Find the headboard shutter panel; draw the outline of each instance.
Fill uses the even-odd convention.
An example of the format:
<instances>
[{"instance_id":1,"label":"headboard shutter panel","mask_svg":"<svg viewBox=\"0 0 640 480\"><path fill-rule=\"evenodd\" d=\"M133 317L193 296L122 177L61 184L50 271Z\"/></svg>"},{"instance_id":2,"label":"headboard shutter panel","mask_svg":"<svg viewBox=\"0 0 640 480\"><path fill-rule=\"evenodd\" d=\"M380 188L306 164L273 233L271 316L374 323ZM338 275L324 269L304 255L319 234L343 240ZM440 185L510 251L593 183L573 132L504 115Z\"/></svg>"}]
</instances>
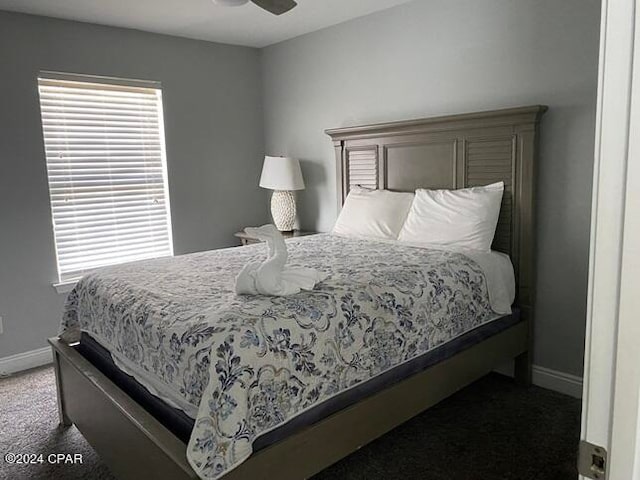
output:
<instances>
[{"instance_id":1,"label":"headboard shutter panel","mask_svg":"<svg viewBox=\"0 0 640 480\"><path fill-rule=\"evenodd\" d=\"M505 189L497 228L492 247L495 250L510 254L512 250L513 222L513 203L514 197L513 193L515 169L516 135L509 135L504 137L468 139L466 141L464 164L466 166L464 183L466 187L480 186L503 181L505 185Z\"/></svg>"},{"instance_id":2,"label":"headboard shutter panel","mask_svg":"<svg viewBox=\"0 0 640 480\"><path fill-rule=\"evenodd\" d=\"M346 151L347 156L348 186L348 190L355 186L359 186L374 189L378 189L378 178L379 174L377 148L373 147L359 149L350 149Z\"/></svg>"}]
</instances>

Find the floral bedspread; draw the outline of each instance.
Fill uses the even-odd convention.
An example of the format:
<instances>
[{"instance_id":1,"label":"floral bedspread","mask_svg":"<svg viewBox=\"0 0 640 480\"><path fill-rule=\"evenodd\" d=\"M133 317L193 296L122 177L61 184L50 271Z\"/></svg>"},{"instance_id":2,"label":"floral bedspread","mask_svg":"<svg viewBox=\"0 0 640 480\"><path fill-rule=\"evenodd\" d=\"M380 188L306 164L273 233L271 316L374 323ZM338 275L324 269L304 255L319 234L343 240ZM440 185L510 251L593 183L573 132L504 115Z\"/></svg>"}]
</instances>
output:
<instances>
[{"instance_id":1,"label":"floral bedspread","mask_svg":"<svg viewBox=\"0 0 640 480\"><path fill-rule=\"evenodd\" d=\"M485 277L479 266L463 254L327 235L317 235L287 241L291 265L313 267L327 272L331 276L312 291L287 297L237 296L233 293L235 277L245 263L265 255L262 245L206 252L104 268L80 281L68 298L62 325L63 338L74 340L84 330L110 350L115 359L136 368L138 381L155 384L155 390L175 398L175 403L196 418L187 453L189 462L201 478L217 479L251 456L253 440L314 406L493 319Z\"/></svg>"}]
</instances>

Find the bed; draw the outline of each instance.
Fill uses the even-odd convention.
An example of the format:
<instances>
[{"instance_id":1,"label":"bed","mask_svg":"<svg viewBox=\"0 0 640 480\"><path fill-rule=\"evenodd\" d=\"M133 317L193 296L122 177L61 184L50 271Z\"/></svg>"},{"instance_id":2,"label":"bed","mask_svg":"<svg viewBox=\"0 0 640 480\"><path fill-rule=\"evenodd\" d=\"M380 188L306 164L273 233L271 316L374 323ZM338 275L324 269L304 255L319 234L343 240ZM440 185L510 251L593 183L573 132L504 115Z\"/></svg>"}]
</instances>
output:
<instances>
[{"instance_id":1,"label":"bed","mask_svg":"<svg viewBox=\"0 0 640 480\"><path fill-rule=\"evenodd\" d=\"M538 106L326 131L335 143L339 205L354 185L409 191L419 188L458 188L504 181L505 192L493 248L511 257L517 292L513 315L492 304L494 282L482 267L485 258L322 234L288 241L292 262L326 271L330 278L303 296L237 298L229 287L233 274L260 251L260 245L108 268L82 280L69 297L62 338L49 339L54 351L61 424L75 424L120 479L144 476L160 478L307 478L509 360L516 358L516 375L520 382L529 383L534 284L532 228L535 149L539 119L547 108Z\"/></svg>"}]
</instances>

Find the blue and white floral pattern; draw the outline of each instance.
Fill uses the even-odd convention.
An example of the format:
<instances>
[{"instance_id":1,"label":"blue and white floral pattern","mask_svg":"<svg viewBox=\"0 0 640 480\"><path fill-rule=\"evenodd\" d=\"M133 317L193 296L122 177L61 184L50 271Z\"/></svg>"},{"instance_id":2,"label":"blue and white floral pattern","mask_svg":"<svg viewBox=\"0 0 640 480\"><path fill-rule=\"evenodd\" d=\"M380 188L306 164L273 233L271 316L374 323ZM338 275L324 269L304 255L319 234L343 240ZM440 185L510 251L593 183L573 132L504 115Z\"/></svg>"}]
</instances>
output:
<instances>
[{"instance_id":1,"label":"blue and white floral pattern","mask_svg":"<svg viewBox=\"0 0 640 480\"><path fill-rule=\"evenodd\" d=\"M81 280L68 298L62 326L64 339L77 340L80 331L87 331L118 357L166 385L187 406L198 412L186 456L201 478L217 478L242 463L252 452L253 440L322 402L497 317L490 306L485 276L477 264L463 254L327 235L319 235L288 241L290 264L323 270L331 276L311 291L287 297L235 296L233 280L244 264L264 255L263 245L219 250L106 268Z\"/></svg>"}]
</instances>

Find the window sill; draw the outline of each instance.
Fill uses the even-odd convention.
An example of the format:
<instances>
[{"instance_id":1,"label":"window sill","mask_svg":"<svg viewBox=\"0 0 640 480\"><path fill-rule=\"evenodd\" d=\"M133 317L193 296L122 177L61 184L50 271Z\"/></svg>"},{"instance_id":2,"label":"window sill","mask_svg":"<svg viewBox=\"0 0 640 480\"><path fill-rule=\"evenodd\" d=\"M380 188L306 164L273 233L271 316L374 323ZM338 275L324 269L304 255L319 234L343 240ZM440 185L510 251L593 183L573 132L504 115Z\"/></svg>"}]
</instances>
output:
<instances>
[{"instance_id":1,"label":"window sill","mask_svg":"<svg viewBox=\"0 0 640 480\"><path fill-rule=\"evenodd\" d=\"M56 283L52 285L56 290L58 294L65 294L71 292L76 285L77 284L77 280L72 281L59 283Z\"/></svg>"}]
</instances>

